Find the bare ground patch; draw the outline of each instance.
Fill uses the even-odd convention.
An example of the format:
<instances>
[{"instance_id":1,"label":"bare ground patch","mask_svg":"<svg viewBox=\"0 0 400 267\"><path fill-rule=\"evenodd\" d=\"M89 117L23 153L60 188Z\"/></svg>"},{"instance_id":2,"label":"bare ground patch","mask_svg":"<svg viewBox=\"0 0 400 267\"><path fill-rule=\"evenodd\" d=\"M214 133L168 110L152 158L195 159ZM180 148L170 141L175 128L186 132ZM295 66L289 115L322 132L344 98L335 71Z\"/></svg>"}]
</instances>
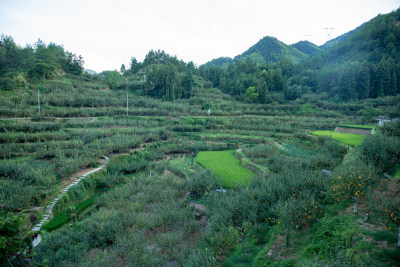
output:
<instances>
[{"instance_id":1,"label":"bare ground patch","mask_svg":"<svg viewBox=\"0 0 400 267\"><path fill-rule=\"evenodd\" d=\"M371 134L371 130L364 129L348 128L340 127L336 127L334 131L336 132L347 133L358 134L365 135L369 135Z\"/></svg>"}]
</instances>

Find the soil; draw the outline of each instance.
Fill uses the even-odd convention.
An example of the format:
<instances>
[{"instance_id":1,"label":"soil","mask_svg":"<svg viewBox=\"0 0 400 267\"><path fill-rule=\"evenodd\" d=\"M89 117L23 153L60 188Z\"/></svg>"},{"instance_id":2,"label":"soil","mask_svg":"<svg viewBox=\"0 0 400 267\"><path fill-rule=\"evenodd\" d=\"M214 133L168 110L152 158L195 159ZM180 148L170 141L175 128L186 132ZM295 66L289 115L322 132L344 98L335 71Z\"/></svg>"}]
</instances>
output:
<instances>
[{"instance_id":1,"label":"soil","mask_svg":"<svg viewBox=\"0 0 400 267\"><path fill-rule=\"evenodd\" d=\"M208 211L207 207L201 204L197 204L197 203L192 202L188 204L190 205L189 206L193 207L198 211L204 214L207 213L207 209Z\"/></svg>"},{"instance_id":2,"label":"soil","mask_svg":"<svg viewBox=\"0 0 400 267\"><path fill-rule=\"evenodd\" d=\"M283 235L277 235L275 240L267 254L268 257L273 259L274 261L279 260L290 258L290 257L294 252L293 245L292 243L288 249L285 245L285 236Z\"/></svg>"},{"instance_id":3,"label":"soil","mask_svg":"<svg viewBox=\"0 0 400 267\"><path fill-rule=\"evenodd\" d=\"M345 133L349 133L365 135L369 135L371 134L371 130L365 129L348 128L340 127L336 127L334 131L337 132Z\"/></svg>"}]
</instances>

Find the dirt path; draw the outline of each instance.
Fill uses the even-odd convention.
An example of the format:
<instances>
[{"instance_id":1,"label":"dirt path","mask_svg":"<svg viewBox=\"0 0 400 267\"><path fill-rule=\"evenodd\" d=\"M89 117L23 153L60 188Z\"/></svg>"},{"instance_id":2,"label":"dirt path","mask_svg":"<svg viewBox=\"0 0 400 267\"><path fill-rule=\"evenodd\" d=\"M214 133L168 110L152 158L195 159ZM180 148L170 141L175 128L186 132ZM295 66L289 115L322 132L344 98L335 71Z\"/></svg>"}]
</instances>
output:
<instances>
[{"instance_id":1,"label":"dirt path","mask_svg":"<svg viewBox=\"0 0 400 267\"><path fill-rule=\"evenodd\" d=\"M77 179L63 188L62 192L51 202L45 207L42 220L37 224L33 227L32 231L35 232L39 232L41 227L52 214L52 211L55 205L68 190L73 186L77 184L83 179L87 176L104 168L107 164L109 160L109 158L105 156L104 155L105 160L101 166L97 168L90 170L83 174ZM40 234L33 240L32 244L32 248L36 247L42 240L42 238Z\"/></svg>"}]
</instances>

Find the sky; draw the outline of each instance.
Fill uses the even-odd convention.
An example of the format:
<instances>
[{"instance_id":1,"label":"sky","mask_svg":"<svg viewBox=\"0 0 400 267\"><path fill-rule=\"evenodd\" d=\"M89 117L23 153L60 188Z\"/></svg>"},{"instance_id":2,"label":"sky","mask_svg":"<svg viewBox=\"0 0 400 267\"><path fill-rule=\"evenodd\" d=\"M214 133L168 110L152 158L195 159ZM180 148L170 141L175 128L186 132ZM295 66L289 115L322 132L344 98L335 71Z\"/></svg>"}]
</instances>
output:
<instances>
[{"instance_id":1,"label":"sky","mask_svg":"<svg viewBox=\"0 0 400 267\"><path fill-rule=\"evenodd\" d=\"M120 69L121 64L129 65L131 57L135 57L138 61L142 61L150 50L163 50L170 55L174 55L186 62L192 61L198 66L218 57L233 57L245 51L265 36L273 36L287 44L292 44L302 40L307 40L318 45L349 31L380 14L386 14L400 7L400 0L139 0L0 0L0 33L13 37L14 41L23 48L27 44L34 44L39 38L47 44L51 42L61 45L67 50L83 57L85 68L97 71ZM325 28L334 28L329 38Z\"/></svg>"}]
</instances>

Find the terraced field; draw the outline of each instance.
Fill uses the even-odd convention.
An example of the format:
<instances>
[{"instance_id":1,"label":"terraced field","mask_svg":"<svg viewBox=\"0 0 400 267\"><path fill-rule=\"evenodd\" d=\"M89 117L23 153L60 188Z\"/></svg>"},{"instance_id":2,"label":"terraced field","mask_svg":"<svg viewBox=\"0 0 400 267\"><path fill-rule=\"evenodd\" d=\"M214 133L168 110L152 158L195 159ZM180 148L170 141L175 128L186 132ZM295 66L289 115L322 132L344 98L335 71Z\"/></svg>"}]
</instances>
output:
<instances>
[{"instance_id":1,"label":"terraced field","mask_svg":"<svg viewBox=\"0 0 400 267\"><path fill-rule=\"evenodd\" d=\"M361 145L366 135L348 133L344 133L331 131L313 131L312 134L316 136L328 136L345 144L352 145Z\"/></svg>"},{"instance_id":2,"label":"terraced field","mask_svg":"<svg viewBox=\"0 0 400 267\"><path fill-rule=\"evenodd\" d=\"M173 101L163 101L127 91L130 101L128 117L125 108L126 92L100 90L97 84L84 81L63 91L57 90L57 85L50 81L43 87L41 116L37 114L35 93L0 99L0 113L3 117L0 121L0 199L2 207L19 215L24 223L20 234L28 239L35 235L30 229L44 218L44 208L56 198L75 173L99 166L99 157L110 156L109 164L100 172L90 175L66 192L54 205L53 214L40 229L43 240L31 253L32 264L53 266L70 265L82 266L93 265L113 265L119 262L134 262L140 265L153 265L178 264L186 267L202 259L215 265L253 264L257 266L275 259L267 253L288 253L288 266L296 260L307 266L314 256L320 264L333 260L327 251L320 252L317 246L319 235L314 235L308 228L311 224L314 232L327 230L329 236L348 231L352 233L353 243L348 241L346 235L338 235L336 244L352 244L345 249L356 249L358 254L385 255L391 263L396 258L392 240L396 238L396 232L363 231L367 238L379 242L382 234L389 242L384 247L368 246L363 252L359 248L364 246L354 225L362 214L344 220L336 216L334 211L345 212L353 202L353 195L366 189L375 178L368 176L371 166L364 162L374 145L363 145L363 141L376 137L345 134L329 131L340 125L362 124L358 111L348 115L345 106L338 106L337 110L318 112L318 108L305 109L302 103L261 105L242 103L214 88L195 89L192 98ZM356 192L344 185L356 183L337 177L354 177L352 171L357 171L358 177ZM203 106L207 102L212 103L212 115L208 116ZM344 223L338 231L329 227L337 221ZM341 165L350 147L342 144L351 145L352 157L346 157L345 167ZM321 170L328 170L333 174L328 181ZM299 240L313 239L312 243L293 241L292 236ZM361 209L367 204L362 198L359 202ZM248 256L243 256L243 247L248 248ZM285 241L290 249L283 249ZM377 227L383 226L376 218Z\"/></svg>"},{"instance_id":3,"label":"terraced field","mask_svg":"<svg viewBox=\"0 0 400 267\"><path fill-rule=\"evenodd\" d=\"M219 179L219 182L225 187L231 188L239 184L248 185L251 177L257 175L239 164L240 160L234 156L234 150L229 150L227 151L205 151L197 153L196 162L204 167L212 170Z\"/></svg>"}]
</instances>

